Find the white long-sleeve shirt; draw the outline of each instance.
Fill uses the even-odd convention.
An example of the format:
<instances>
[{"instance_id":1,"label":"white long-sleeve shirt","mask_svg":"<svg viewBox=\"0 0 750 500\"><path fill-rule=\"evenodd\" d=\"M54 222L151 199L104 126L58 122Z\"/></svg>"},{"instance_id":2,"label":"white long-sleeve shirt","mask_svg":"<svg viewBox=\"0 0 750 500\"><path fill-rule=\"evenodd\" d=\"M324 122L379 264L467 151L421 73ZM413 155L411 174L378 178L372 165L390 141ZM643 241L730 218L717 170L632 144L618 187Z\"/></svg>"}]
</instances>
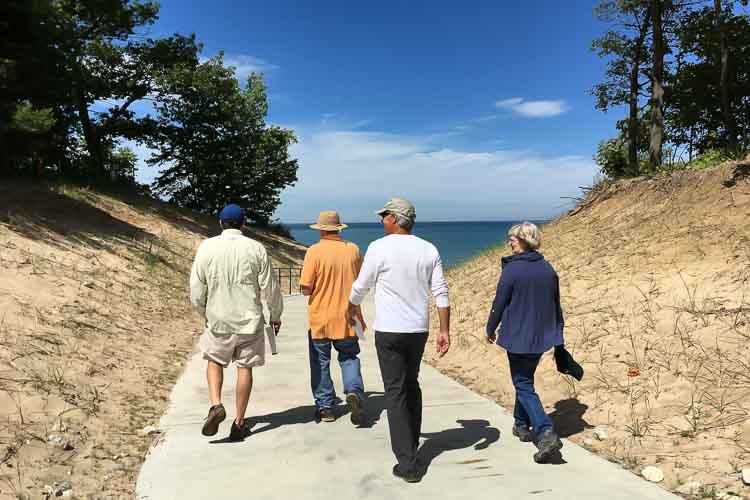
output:
<instances>
[{"instance_id":1,"label":"white long-sleeve shirt","mask_svg":"<svg viewBox=\"0 0 750 500\"><path fill-rule=\"evenodd\" d=\"M190 280L191 302L206 318L208 328L215 334L253 334L263 332L264 318L261 297L266 301L270 315L270 321L279 321L283 310L283 298L273 273L272 261L262 244L244 236L240 230L226 229L220 235L203 241L198 250L192 267Z\"/></svg>"},{"instance_id":2,"label":"white long-sleeve shirt","mask_svg":"<svg viewBox=\"0 0 750 500\"><path fill-rule=\"evenodd\" d=\"M449 307L448 285L444 278L441 259L438 251L433 244L413 235L392 234L372 242L368 248L358 277L352 287L350 302L358 306L364 299L370 289L375 288L376 316L373 329L384 332L411 333L427 332L429 328L429 297L430 293L434 296L438 307Z\"/></svg>"}]
</instances>

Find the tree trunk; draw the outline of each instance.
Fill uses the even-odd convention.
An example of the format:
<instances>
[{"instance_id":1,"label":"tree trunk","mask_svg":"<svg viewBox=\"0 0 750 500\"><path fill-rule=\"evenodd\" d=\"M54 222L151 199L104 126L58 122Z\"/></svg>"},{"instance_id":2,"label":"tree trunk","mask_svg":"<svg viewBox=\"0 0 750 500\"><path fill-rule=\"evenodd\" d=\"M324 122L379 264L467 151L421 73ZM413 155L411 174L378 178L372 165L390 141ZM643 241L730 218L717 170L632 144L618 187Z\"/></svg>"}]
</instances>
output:
<instances>
[{"instance_id":1,"label":"tree trunk","mask_svg":"<svg viewBox=\"0 0 750 500\"><path fill-rule=\"evenodd\" d=\"M94 164L95 170L94 175L101 178L103 170L103 156L101 147L95 126L90 120L87 103L80 92L76 88L76 105L79 119L83 131L84 137L88 151Z\"/></svg>"},{"instance_id":2,"label":"tree trunk","mask_svg":"<svg viewBox=\"0 0 750 500\"><path fill-rule=\"evenodd\" d=\"M649 159L651 170L655 171L662 163L662 150L664 131L664 119L663 114L664 96L663 81L664 43L662 29L662 0L651 0L651 14L653 29L653 55L651 113Z\"/></svg>"},{"instance_id":3,"label":"tree trunk","mask_svg":"<svg viewBox=\"0 0 750 500\"><path fill-rule=\"evenodd\" d=\"M736 127L733 115L729 87L728 69L729 57L729 51L727 41L727 28L722 18L722 13L721 0L714 0L714 7L716 18L716 24L720 42L720 60L721 64L720 77L721 110L727 139L727 150L731 152L736 152L737 146L737 136Z\"/></svg>"},{"instance_id":4,"label":"tree trunk","mask_svg":"<svg viewBox=\"0 0 750 500\"><path fill-rule=\"evenodd\" d=\"M10 161L7 144L5 132L0 128L0 176L9 175L11 174Z\"/></svg>"},{"instance_id":5,"label":"tree trunk","mask_svg":"<svg viewBox=\"0 0 750 500\"><path fill-rule=\"evenodd\" d=\"M640 175L640 167L638 157L639 130L638 109L640 61L644 40L648 31L649 21L649 16L645 15L641 26L632 59L630 79L629 112L629 124L628 131L629 135L628 154L628 162L631 175L636 176Z\"/></svg>"}]
</instances>

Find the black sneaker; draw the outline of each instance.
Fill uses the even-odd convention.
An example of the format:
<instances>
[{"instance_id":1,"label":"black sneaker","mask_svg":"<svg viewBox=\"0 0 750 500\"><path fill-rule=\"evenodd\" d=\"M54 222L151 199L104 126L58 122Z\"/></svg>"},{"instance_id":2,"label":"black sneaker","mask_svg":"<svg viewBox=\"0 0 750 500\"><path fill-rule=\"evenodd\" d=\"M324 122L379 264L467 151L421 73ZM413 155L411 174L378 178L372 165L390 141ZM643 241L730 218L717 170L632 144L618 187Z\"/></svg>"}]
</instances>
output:
<instances>
[{"instance_id":1,"label":"black sneaker","mask_svg":"<svg viewBox=\"0 0 750 500\"><path fill-rule=\"evenodd\" d=\"M335 414L333 413L332 409L328 408L322 409L316 409L315 417L316 423L321 421L326 422L332 422L336 420Z\"/></svg>"},{"instance_id":2,"label":"black sneaker","mask_svg":"<svg viewBox=\"0 0 750 500\"><path fill-rule=\"evenodd\" d=\"M393 475L409 483L413 483L420 482L422 478L422 474L416 471L405 472L401 470L398 464L395 464L392 470Z\"/></svg>"},{"instance_id":3,"label":"black sneaker","mask_svg":"<svg viewBox=\"0 0 750 500\"><path fill-rule=\"evenodd\" d=\"M550 429L545 431L538 437L537 446L538 450L534 455L534 461L537 463L545 463L563 447L563 444L557 435L553 430Z\"/></svg>"},{"instance_id":4,"label":"black sneaker","mask_svg":"<svg viewBox=\"0 0 750 500\"><path fill-rule=\"evenodd\" d=\"M219 424L226 419L226 412L222 404L219 404L211 407L205 420L202 430L202 434L205 436L214 436L218 432Z\"/></svg>"},{"instance_id":5,"label":"black sneaker","mask_svg":"<svg viewBox=\"0 0 750 500\"><path fill-rule=\"evenodd\" d=\"M533 433L527 426L522 426L514 425L512 429L512 434L518 438L522 442L529 442L533 441Z\"/></svg>"},{"instance_id":6,"label":"black sneaker","mask_svg":"<svg viewBox=\"0 0 750 500\"><path fill-rule=\"evenodd\" d=\"M232 424L228 441L233 442L239 442L243 441L250 433L249 426L244 423L240 426L237 425L235 421Z\"/></svg>"},{"instance_id":7,"label":"black sneaker","mask_svg":"<svg viewBox=\"0 0 750 500\"><path fill-rule=\"evenodd\" d=\"M350 419L352 423L357 426L363 425L364 421L364 411L362 401L355 393L351 393L346 396L346 403L350 406L351 412Z\"/></svg>"}]
</instances>

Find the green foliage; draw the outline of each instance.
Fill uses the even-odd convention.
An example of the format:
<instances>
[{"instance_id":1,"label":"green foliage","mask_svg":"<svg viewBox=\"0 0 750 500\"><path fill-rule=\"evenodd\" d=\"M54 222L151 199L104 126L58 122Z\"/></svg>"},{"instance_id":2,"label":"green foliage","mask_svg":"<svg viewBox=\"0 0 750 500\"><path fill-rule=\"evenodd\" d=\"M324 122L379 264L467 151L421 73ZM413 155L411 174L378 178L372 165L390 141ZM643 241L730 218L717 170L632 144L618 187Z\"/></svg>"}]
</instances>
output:
<instances>
[{"instance_id":1,"label":"green foliage","mask_svg":"<svg viewBox=\"0 0 750 500\"><path fill-rule=\"evenodd\" d=\"M51 108L38 109L34 109L30 103L21 103L15 110L9 127L20 132L28 134L43 134L48 132L55 125L56 121Z\"/></svg>"},{"instance_id":2,"label":"green foliage","mask_svg":"<svg viewBox=\"0 0 750 500\"><path fill-rule=\"evenodd\" d=\"M297 161L289 158L288 147L296 141L293 132L277 127L268 127L265 122L268 107L265 86L260 75L251 74L243 90L235 78L233 69L225 67L221 55L202 63L194 70L180 70L172 72L166 79L165 85L170 94L156 104L160 116L154 121L155 134L148 144L158 152L147 162L164 167L154 184L154 190L179 205L207 213L216 213L227 203L236 203L244 207L252 219L261 222L268 220L278 205L281 190L296 181Z\"/></svg>"},{"instance_id":3,"label":"green foliage","mask_svg":"<svg viewBox=\"0 0 750 500\"><path fill-rule=\"evenodd\" d=\"M213 214L229 200L243 205L256 221L267 221L277 206L281 190L296 181L297 161L289 158L288 147L296 141L292 131L265 125L268 108L265 86L260 75L251 75L245 87L241 89L232 69L225 67L221 56L199 65L198 55L201 48L194 35L150 38L146 29L157 20L158 4L150 0L5 0L0 3L0 155L0 175L59 176L71 181L106 185L135 184L136 155L130 149L118 147L125 140L148 145L157 151L150 163L164 168L154 185L155 192L180 205ZM144 115L133 112L134 104L146 100L152 103L154 111Z\"/></svg>"},{"instance_id":4,"label":"green foliage","mask_svg":"<svg viewBox=\"0 0 750 500\"><path fill-rule=\"evenodd\" d=\"M594 158L602 173L609 178L615 179L616 178L628 177L628 171L627 148L624 140L618 137L602 141L598 144L596 156L595 154Z\"/></svg>"},{"instance_id":5,"label":"green foliage","mask_svg":"<svg viewBox=\"0 0 750 500\"><path fill-rule=\"evenodd\" d=\"M702 170L710 168L732 159L724 150L717 150L707 150L691 161L683 164L682 169L691 170Z\"/></svg>"},{"instance_id":6,"label":"green foliage","mask_svg":"<svg viewBox=\"0 0 750 500\"><path fill-rule=\"evenodd\" d=\"M731 0L713 1L649 0L602 0L594 12L597 17L612 27L592 44L592 50L608 61L604 79L593 87L592 93L596 98L596 108L606 112L628 106L628 116L617 122L618 137L600 144L595 157L604 174L612 178L633 176L647 170L656 172L647 166L654 161L644 154L649 143L648 128L660 129L651 123L651 110L656 109L649 90L652 83L654 26L648 26L648 12L655 1L661 6L665 59L663 80L664 94L664 165L658 171L688 168L698 168L719 162L723 159L744 155L750 148L750 17L735 8L737 3Z\"/></svg>"}]
</instances>

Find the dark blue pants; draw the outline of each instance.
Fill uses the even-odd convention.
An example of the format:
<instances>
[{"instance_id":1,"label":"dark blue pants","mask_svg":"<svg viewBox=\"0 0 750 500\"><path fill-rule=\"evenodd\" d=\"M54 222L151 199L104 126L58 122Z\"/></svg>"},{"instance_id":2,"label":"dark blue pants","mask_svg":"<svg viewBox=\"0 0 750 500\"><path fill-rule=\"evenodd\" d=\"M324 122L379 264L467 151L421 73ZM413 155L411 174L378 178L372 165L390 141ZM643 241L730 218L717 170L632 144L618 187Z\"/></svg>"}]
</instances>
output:
<instances>
[{"instance_id":1,"label":"dark blue pants","mask_svg":"<svg viewBox=\"0 0 750 500\"><path fill-rule=\"evenodd\" d=\"M538 435L553 427L552 421L546 413L534 387L534 375L542 354L520 354L508 352L508 356L512 381L516 391L516 396L514 412L515 425L523 427L530 427Z\"/></svg>"}]
</instances>

